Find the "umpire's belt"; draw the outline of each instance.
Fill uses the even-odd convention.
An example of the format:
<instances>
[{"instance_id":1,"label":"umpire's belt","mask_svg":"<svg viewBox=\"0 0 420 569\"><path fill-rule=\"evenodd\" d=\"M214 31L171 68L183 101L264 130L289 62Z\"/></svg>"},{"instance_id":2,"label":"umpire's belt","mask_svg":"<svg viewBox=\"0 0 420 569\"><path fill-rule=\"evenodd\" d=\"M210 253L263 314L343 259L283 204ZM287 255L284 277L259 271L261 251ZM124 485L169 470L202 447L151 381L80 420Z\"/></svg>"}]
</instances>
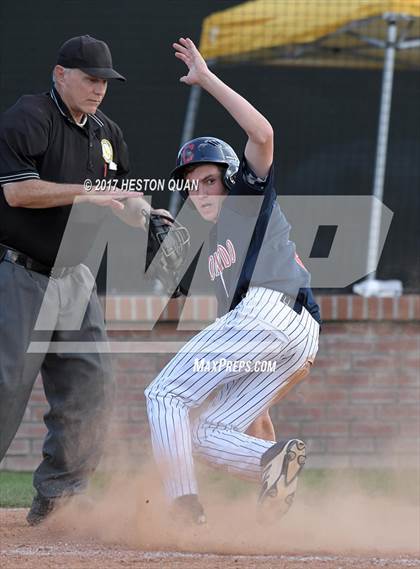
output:
<instances>
[{"instance_id":1,"label":"umpire's belt","mask_svg":"<svg viewBox=\"0 0 420 569\"><path fill-rule=\"evenodd\" d=\"M75 267L54 267L52 268L45 265L16 250L8 248L0 244L0 260L4 260L24 267L29 270L42 274L49 277L60 278L71 272Z\"/></svg>"}]
</instances>

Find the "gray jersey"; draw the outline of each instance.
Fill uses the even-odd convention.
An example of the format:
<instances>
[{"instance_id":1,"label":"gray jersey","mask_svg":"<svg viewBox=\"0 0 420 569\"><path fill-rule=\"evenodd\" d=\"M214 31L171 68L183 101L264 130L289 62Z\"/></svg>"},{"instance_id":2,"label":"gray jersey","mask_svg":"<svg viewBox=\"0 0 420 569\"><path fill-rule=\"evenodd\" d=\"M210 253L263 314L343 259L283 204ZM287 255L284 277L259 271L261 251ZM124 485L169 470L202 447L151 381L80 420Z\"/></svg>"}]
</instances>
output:
<instances>
[{"instance_id":1,"label":"gray jersey","mask_svg":"<svg viewBox=\"0 0 420 569\"><path fill-rule=\"evenodd\" d=\"M241 300L251 286L262 287L285 293L297 300L295 307L298 312L304 305L319 323L320 322L319 309L314 300L310 288L310 275L297 255L294 242L289 239L290 225L278 204L274 184L273 166L265 180L257 178L243 157L236 178L236 183L223 203L218 221L211 233L211 248L209 256L209 276L215 283L220 315L234 308Z\"/></svg>"}]
</instances>

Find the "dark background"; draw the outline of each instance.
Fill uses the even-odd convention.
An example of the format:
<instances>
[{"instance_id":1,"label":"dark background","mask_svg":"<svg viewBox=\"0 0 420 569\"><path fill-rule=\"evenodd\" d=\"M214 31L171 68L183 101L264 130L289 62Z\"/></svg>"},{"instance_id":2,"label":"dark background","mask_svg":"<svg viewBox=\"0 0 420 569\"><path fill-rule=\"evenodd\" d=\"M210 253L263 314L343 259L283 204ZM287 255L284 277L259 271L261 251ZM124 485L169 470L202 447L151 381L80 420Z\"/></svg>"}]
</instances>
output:
<instances>
[{"instance_id":1,"label":"dark background","mask_svg":"<svg viewBox=\"0 0 420 569\"><path fill-rule=\"evenodd\" d=\"M58 47L70 37L87 33L106 41L111 47L115 68L128 78L127 84L113 82L102 109L123 128L130 150L133 177L162 178L172 169L180 138L190 88L177 82L184 66L174 58L171 43L182 34L199 41L202 20L209 13L236 5L239 1L157 0L151 2L70 0L33 2L2 0L0 6L0 111L6 109L22 94L47 90ZM279 193L302 195L368 195L372 193L373 174L381 84L381 70L327 69L258 66L253 64L220 67L217 73L233 87L244 94L272 121L276 134L276 168ZM406 292L420 291L419 229L420 196L420 75L418 71L396 71L395 78L384 202L395 214L377 273L378 279L400 278ZM245 141L243 133L217 104L205 94L202 98L195 134L211 134L225 139L241 152ZM168 206L168 196L155 193L153 206Z\"/></svg>"}]
</instances>

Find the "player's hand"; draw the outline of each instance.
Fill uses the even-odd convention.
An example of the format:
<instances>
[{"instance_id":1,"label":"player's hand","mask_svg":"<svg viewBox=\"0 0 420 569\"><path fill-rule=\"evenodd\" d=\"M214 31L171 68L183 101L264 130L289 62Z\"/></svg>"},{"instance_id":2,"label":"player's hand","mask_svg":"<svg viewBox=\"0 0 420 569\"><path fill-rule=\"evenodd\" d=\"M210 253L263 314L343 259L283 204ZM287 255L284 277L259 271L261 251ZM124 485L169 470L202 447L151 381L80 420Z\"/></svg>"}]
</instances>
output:
<instances>
[{"instance_id":1,"label":"player's hand","mask_svg":"<svg viewBox=\"0 0 420 569\"><path fill-rule=\"evenodd\" d=\"M195 45L190 38L180 38L178 43L174 43L173 46L175 50L175 56L184 62L188 68L188 74L181 77L179 81L189 85L200 84L202 79L210 72L204 59Z\"/></svg>"},{"instance_id":2,"label":"player's hand","mask_svg":"<svg viewBox=\"0 0 420 569\"><path fill-rule=\"evenodd\" d=\"M152 208L150 211L151 214L162 216L162 222L166 225L173 225L173 217L171 213L163 208L155 209ZM166 218L171 218L172 222L168 219Z\"/></svg>"}]
</instances>

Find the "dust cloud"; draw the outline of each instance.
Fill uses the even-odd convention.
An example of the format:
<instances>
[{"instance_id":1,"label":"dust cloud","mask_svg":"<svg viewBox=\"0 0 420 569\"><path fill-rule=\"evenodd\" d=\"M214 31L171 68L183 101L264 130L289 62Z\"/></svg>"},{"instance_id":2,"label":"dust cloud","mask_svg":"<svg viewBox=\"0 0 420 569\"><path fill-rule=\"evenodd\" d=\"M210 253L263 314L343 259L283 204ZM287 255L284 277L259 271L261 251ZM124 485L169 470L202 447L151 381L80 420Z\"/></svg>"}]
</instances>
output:
<instances>
[{"instance_id":1,"label":"dust cloud","mask_svg":"<svg viewBox=\"0 0 420 569\"><path fill-rule=\"evenodd\" d=\"M214 479L211 472L205 471L200 476L201 498L209 520L206 526L181 526L171 518L162 493L158 475L150 464L137 473L130 472L113 474L101 491L92 492L94 507L81 515L80 507L73 503L62 509L51 520L55 528L61 528L78 538L99 540L108 544L118 544L148 551L183 551L250 555L269 554L330 553L343 554L420 554L420 522L419 473L393 472L389 487L376 488L374 481L368 489L358 474L337 471L323 478L321 484L307 483L304 478L299 484L295 503L287 515L270 525L256 521L256 501L257 485L239 483L240 491L235 493L235 482L230 479L226 489L226 480Z\"/></svg>"}]
</instances>

